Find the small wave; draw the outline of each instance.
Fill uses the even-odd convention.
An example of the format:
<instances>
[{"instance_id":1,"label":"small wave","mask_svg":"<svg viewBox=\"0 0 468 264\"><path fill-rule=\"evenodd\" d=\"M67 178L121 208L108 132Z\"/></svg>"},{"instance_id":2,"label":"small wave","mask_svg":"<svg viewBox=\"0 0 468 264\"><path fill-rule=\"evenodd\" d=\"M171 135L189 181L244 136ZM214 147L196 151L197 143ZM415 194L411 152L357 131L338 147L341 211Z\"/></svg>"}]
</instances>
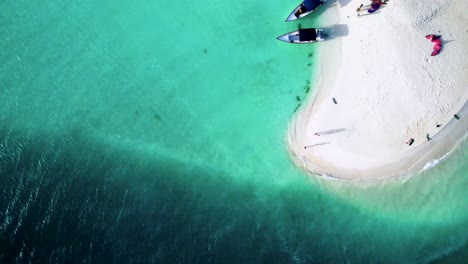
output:
<instances>
[{"instance_id":1,"label":"small wave","mask_svg":"<svg viewBox=\"0 0 468 264\"><path fill-rule=\"evenodd\" d=\"M351 181L353 180L337 177L329 174L323 173L318 175L320 176L320 177L327 180L344 181Z\"/></svg>"},{"instance_id":2,"label":"small wave","mask_svg":"<svg viewBox=\"0 0 468 264\"><path fill-rule=\"evenodd\" d=\"M432 168L436 166L438 164L443 160L449 156L452 152L456 150L460 142L460 141L456 144L455 144L453 148L448 152L438 159L434 159L426 163L420 171L419 173L423 173L422 172ZM465 137L466 139L466 134Z\"/></svg>"},{"instance_id":3,"label":"small wave","mask_svg":"<svg viewBox=\"0 0 468 264\"><path fill-rule=\"evenodd\" d=\"M442 160L440 159L434 159L436 160L432 160L426 163L422 169L421 172L434 167L435 166Z\"/></svg>"},{"instance_id":4,"label":"small wave","mask_svg":"<svg viewBox=\"0 0 468 264\"><path fill-rule=\"evenodd\" d=\"M330 180L339 180L339 178L333 176L328 174L323 173L323 174L320 175L322 178Z\"/></svg>"}]
</instances>

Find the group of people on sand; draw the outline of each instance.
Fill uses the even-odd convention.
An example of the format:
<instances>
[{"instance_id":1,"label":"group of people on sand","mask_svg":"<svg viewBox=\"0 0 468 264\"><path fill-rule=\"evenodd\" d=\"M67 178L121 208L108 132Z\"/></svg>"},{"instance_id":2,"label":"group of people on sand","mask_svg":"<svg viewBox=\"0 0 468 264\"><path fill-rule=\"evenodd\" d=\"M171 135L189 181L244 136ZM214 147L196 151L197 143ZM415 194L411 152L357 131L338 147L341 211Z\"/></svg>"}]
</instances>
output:
<instances>
[{"instance_id":1,"label":"group of people on sand","mask_svg":"<svg viewBox=\"0 0 468 264\"><path fill-rule=\"evenodd\" d=\"M410 146L415 142L414 138L410 138L409 140L405 142L406 144ZM454 118L457 120L461 119L459 118L461 117L457 114L454 114ZM429 133L426 134L426 138L429 142L431 139L431 138L429 134ZM442 126L441 124L437 124L436 127L438 128Z\"/></svg>"},{"instance_id":2,"label":"group of people on sand","mask_svg":"<svg viewBox=\"0 0 468 264\"><path fill-rule=\"evenodd\" d=\"M358 7L356 11L359 17L361 11L366 11L366 9L368 13L373 13L378 10L381 6L386 5L389 0L370 0L372 4L364 6L364 4L362 4ZM425 37L434 43L435 43L434 50L431 56L433 56L437 55L440 51L442 47L440 36L432 35L428 35ZM415 142L415 138L410 138L404 143L410 146ZM298 13L301 14L307 11L306 7L303 5L298 9ZM428 132L426 135L426 138L428 141L432 140ZM460 119L460 115L454 114L454 118L458 120ZM314 133L314 136L319 136L323 133L316 132L318 133ZM334 104L337 104L336 100L334 97L333 100ZM437 123L436 127L440 127L442 125L438 124ZM306 150L307 146L303 148Z\"/></svg>"},{"instance_id":3,"label":"group of people on sand","mask_svg":"<svg viewBox=\"0 0 468 264\"><path fill-rule=\"evenodd\" d=\"M415 142L415 140L414 138L410 138L404 143L410 146ZM322 134L327 134L332 131L325 131L327 132L318 132L314 133L314 136L320 136ZM428 132L426 135L426 139L429 141L432 140ZM454 114L454 118L457 120L461 119L459 118L461 117L457 114ZM438 128L442 126L441 124L436 124L437 129ZM304 149L307 149L307 147L312 147L310 146L305 146ZM336 130L335 130L332 132L336 132Z\"/></svg>"}]
</instances>

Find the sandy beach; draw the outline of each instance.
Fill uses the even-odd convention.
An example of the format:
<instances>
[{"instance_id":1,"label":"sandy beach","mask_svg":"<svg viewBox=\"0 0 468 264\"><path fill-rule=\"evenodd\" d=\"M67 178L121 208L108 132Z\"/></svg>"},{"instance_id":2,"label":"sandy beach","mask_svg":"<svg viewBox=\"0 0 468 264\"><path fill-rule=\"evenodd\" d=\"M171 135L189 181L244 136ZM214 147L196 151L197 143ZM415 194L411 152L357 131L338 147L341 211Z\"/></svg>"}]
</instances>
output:
<instances>
[{"instance_id":1,"label":"sandy beach","mask_svg":"<svg viewBox=\"0 0 468 264\"><path fill-rule=\"evenodd\" d=\"M330 40L319 43L318 70L312 88L314 92L292 120L287 133L288 146L295 163L312 174L348 180L363 181L405 176L432 167L468 135L468 72L467 47L468 1L432 0L423 1L393 0L373 14L363 12L358 16L356 10L361 4L368 5L370 1L329 0L321 12L320 25L330 33ZM437 56L431 56L434 44L424 37L430 34L441 35L443 49ZM415 141L410 145L405 143L411 139Z\"/></svg>"}]
</instances>

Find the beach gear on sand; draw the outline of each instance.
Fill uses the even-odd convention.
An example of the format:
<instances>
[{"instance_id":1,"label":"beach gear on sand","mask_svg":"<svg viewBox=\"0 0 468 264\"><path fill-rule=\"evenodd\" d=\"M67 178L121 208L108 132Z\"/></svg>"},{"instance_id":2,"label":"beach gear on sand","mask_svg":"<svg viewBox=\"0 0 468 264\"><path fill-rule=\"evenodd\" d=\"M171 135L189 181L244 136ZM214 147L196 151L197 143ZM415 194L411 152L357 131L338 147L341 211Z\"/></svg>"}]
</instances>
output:
<instances>
[{"instance_id":1,"label":"beach gear on sand","mask_svg":"<svg viewBox=\"0 0 468 264\"><path fill-rule=\"evenodd\" d=\"M431 41L431 42L435 44L433 48L433 53L432 51L431 56L435 56L439 54L442 48L442 43L440 37L441 36L431 35L426 35L425 37Z\"/></svg>"},{"instance_id":2,"label":"beach gear on sand","mask_svg":"<svg viewBox=\"0 0 468 264\"><path fill-rule=\"evenodd\" d=\"M412 138L411 138L405 143L408 144L410 146L413 144L415 140Z\"/></svg>"},{"instance_id":3,"label":"beach gear on sand","mask_svg":"<svg viewBox=\"0 0 468 264\"><path fill-rule=\"evenodd\" d=\"M386 2L388 1L377 0L373 0L371 4L369 10L368 8L368 13L373 13L379 9L382 5L386 5L387 4ZM359 9L362 7L358 8Z\"/></svg>"},{"instance_id":4,"label":"beach gear on sand","mask_svg":"<svg viewBox=\"0 0 468 264\"><path fill-rule=\"evenodd\" d=\"M371 9L368 9L368 13L372 13L376 11L380 8L381 4L379 3L372 3L371 5Z\"/></svg>"}]
</instances>

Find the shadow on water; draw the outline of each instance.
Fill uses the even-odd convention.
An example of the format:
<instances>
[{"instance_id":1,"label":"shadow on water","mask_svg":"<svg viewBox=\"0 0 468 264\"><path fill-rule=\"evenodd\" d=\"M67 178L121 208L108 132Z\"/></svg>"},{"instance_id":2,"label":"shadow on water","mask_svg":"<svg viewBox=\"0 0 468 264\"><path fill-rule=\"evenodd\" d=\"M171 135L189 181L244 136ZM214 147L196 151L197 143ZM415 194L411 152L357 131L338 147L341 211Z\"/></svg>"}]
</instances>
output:
<instances>
[{"instance_id":1,"label":"shadow on water","mask_svg":"<svg viewBox=\"0 0 468 264\"><path fill-rule=\"evenodd\" d=\"M315 21L318 17L322 16L327 9L338 5L340 8L349 4L350 0L330 0L326 2L326 3L311 14L299 20L298 29L312 27L308 25L304 27L302 24L302 21L306 23L310 21ZM313 27L320 28L324 29L324 33L328 35L327 39L333 39L337 37L344 37L348 36L349 32L347 24L342 24L328 25L318 24L314 23Z\"/></svg>"},{"instance_id":2,"label":"shadow on water","mask_svg":"<svg viewBox=\"0 0 468 264\"><path fill-rule=\"evenodd\" d=\"M84 137L76 129L72 136L56 137L1 130L0 138L0 262L5 263L49 262L60 263L311 263L341 263L347 260L378 262L387 253L394 259L419 260L434 246L426 226L413 228L409 235L405 226L389 223L362 210L341 203L304 184L294 184L276 188L261 186L254 183L238 182L221 172L190 166L182 162L161 157L142 157L131 151L120 150ZM421 238L428 246L414 251L410 246ZM359 248L359 251L347 251L346 248ZM373 234L369 230L380 230ZM396 232L398 236L388 237Z\"/></svg>"},{"instance_id":3,"label":"shadow on water","mask_svg":"<svg viewBox=\"0 0 468 264\"><path fill-rule=\"evenodd\" d=\"M340 7L344 7L352 1L353 0L337 0L340 6Z\"/></svg>"},{"instance_id":4,"label":"shadow on water","mask_svg":"<svg viewBox=\"0 0 468 264\"><path fill-rule=\"evenodd\" d=\"M310 192L310 188L297 187L294 194L284 190L276 190L273 197L258 187L248 183L237 183L221 173L188 166L180 162L162 158L144 159L131 152L123 152L84 138L77 133L63 138L31 135L10 131L0 131L1 140L0 157L0 261L4 263L43 262L66 263L249 263L291 263L298 258L305 262L320 258L326 261L335 261L337 257L333 252L323 255L321 246L313 242L313 236L307 237L308 232L320 233L318 212L328 212L326 199L320 194ZM317 213L302 207L312 201L322 205ZM309 247L300 249L296 247L306 241Z\"/></svg>"},{"instance_id":5,"label":"shadow on water","mask_svg":"<svg viewBox=\"0 0 468 264\"><path fill-rule=\"evenodd\" d=\"M335 25L327 27L323 27L324 32L328 35L327 39L325 40L330 40L339 37L344 37L348 36L349 32L348 27L346 24L335 24Z\"/></svg>"}]
</instances>

